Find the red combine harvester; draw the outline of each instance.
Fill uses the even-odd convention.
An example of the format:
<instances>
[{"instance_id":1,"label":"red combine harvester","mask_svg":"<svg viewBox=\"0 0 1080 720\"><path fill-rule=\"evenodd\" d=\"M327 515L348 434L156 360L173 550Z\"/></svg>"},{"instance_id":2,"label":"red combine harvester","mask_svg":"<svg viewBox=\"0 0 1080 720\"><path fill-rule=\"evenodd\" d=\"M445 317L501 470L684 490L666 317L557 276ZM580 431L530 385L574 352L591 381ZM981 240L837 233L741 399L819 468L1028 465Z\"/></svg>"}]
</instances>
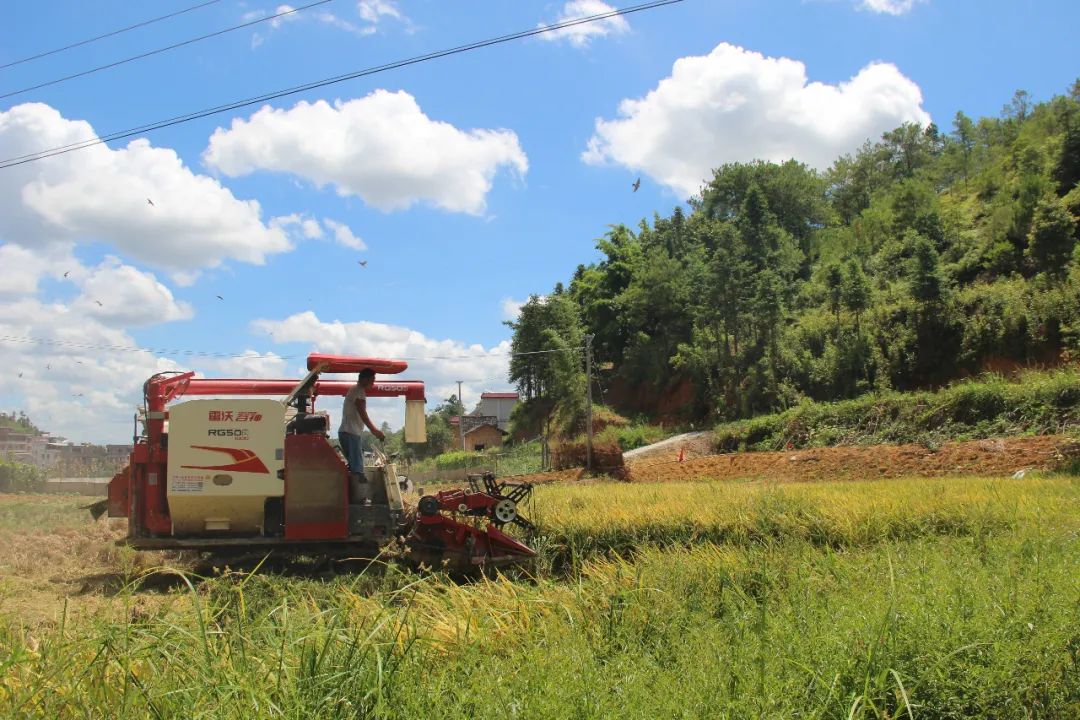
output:
<instances>
[{"instance_id":1,"label":"red combine harvester","mask_svg":"<svg viewBox=\"0 0 1080 720\"><path fill-rule=\"evenodd\" d=\"M403 505L395 464L381 459L352 476L338 451L328 442L329 416L313 408L319 396L345 396L353 382L320 379L321 373L356 373L369 367L377 377L367 397L406 397L405 442L425 442L424 382L377 380L379 375L398 374L408 367L403 361L313 354L308 357L308 374L300 380L199 379L192 372L155 374L144 383L145 430L136 442L128 465L109 482L107 509L110 517L128 517L129 529L123 543L139 549L181 549L211 551L245 551L287 549L298 553L371 555L398 538L404 539L413 560L435 567L446 565L459 569L512 564L534 556L534 551L502 530L510 523L526 530L534 527L517 512L532 490L528 483L499 483L490 475L469 477L469 489L448 490L421 497L414 513ZM180 397L212 396L175 403ZM251 396L279 396L284 400Z\"/></svg>"}]
</instances>

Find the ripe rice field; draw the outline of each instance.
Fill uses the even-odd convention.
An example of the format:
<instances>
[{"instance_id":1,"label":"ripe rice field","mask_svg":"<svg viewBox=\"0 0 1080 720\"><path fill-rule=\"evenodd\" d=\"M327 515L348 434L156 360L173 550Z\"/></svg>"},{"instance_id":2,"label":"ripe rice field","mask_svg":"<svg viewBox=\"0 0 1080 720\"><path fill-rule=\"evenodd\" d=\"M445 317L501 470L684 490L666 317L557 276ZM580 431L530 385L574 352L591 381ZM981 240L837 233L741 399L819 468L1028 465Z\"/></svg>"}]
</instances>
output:
<instances>
[{"instance_id":1,"label":"ripe rice field","mask_svg":"<svg viewBox=\"0 0 1080 720\"><path fill-rule=\"evenodd\" d=\"M116 550L109 541L123 530L91 522L77 508L81 498L0 497L0 717L81 718L625 718L1080 718L1080 477L1030 475L1022 480L965 477L783 484L770 482L570 483L540 487L526 512L541 528L538 563L527 571L469 582L381 562L332 575L313 566L264 566L254 573L220 566L214 575L188 559Z\"/></svg>"}]
</instances>

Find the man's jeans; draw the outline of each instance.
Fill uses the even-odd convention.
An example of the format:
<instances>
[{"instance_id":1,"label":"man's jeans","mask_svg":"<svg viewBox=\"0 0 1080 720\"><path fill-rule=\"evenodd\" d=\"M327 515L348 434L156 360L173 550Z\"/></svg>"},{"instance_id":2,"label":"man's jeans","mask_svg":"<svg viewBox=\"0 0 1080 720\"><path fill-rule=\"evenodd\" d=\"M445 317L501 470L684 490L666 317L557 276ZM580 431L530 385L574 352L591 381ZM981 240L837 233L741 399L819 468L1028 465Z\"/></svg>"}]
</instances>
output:
<instances>
[{"instance_id":1,"label":"man's jeans","mask_svg":"<svg viewBox=\"0 0 1080 720\"><path fill-rule=\"evenodd\" d=\"M342 451L345 455L350 472L364 474L364 469L363 447L361 436L346 432L339 432L338 436Z\"/></svg>"}]
</instances>

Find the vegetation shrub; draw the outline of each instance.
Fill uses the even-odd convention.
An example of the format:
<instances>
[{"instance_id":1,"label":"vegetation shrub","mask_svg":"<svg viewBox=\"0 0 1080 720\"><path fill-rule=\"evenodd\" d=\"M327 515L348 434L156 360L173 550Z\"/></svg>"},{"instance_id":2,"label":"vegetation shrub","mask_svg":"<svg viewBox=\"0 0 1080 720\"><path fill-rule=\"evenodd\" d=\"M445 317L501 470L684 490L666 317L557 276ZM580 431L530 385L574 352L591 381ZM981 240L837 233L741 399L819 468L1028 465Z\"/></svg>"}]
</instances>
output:
<instances>
[{"instance_id":1,"label":"vegetation shrub","mask_svg":"<svg viewBox=\"0 0 1080 720\"><path fill-rule=\"evenodd\" d=\"M903 393L891 391L833 403L804 402L784 412L721 424L715 428L715 441L719 451L768 450L848 444L900 443L939 443L944 440L978 439L1010 434L1042 434L1067 432L1080 426L1080 368L1066 367L1057 370L1041 372L1028 371L1012 382L994 374L963 381L936 392Z\"/></svg>"},{"instance_id":2,"label":"vegetation shrub","mask_svg":"<svg viewBox=\"0 0 1080 720\"><path fill-rule=\"evenodd\" d=\"M39 492L44 489L45 475L44 471L35 466L9 460L0 459L0 492Z\"/></svg>"},{"instance_id":3,"label":"vegetation shrub","mask_svg":"<svg viewBox=\"0 0 1080 720\"><path fill-rule=\"evenodd\" d=\"M480 452L464 451L453 451L440 454L434 458L435 469L444 470L459 469L477 465L484 459L484 454Z\"/></svg>"}]
</instances>

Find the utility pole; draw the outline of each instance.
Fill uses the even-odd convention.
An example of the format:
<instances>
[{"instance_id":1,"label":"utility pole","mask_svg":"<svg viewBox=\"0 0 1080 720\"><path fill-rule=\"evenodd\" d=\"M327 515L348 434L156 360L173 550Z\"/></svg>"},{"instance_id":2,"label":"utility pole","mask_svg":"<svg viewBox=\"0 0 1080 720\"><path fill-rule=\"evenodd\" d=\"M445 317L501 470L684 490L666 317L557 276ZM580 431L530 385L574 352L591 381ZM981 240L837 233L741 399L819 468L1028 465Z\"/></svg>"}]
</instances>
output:
<instances>
[{"instance_id":1,"label":"utility pole","mask_svg":"<svg viewBox=\"0 0 1080 720\"><path fill-rule=\"evenodd\" d=\"M591 472L593 468L593 424L592 401L592 345L593 335L588 335L585 337L586 345L586 363L587 385L587 469Z\"/></svg>"},{"instance_id":2,"label":"utility pole","mask_svg":"<svg viewBox=\"0 0 1080 720\"><path fill-rule=\"evenodd\" d=\"M461 447L462 451L465 451L464 433L465 435L464 426L464 409L465 407L462 398L462 380L457 380L458 388L458 401L461 409L459 413L459 428Z\"/></svg>"}]
</instances>

